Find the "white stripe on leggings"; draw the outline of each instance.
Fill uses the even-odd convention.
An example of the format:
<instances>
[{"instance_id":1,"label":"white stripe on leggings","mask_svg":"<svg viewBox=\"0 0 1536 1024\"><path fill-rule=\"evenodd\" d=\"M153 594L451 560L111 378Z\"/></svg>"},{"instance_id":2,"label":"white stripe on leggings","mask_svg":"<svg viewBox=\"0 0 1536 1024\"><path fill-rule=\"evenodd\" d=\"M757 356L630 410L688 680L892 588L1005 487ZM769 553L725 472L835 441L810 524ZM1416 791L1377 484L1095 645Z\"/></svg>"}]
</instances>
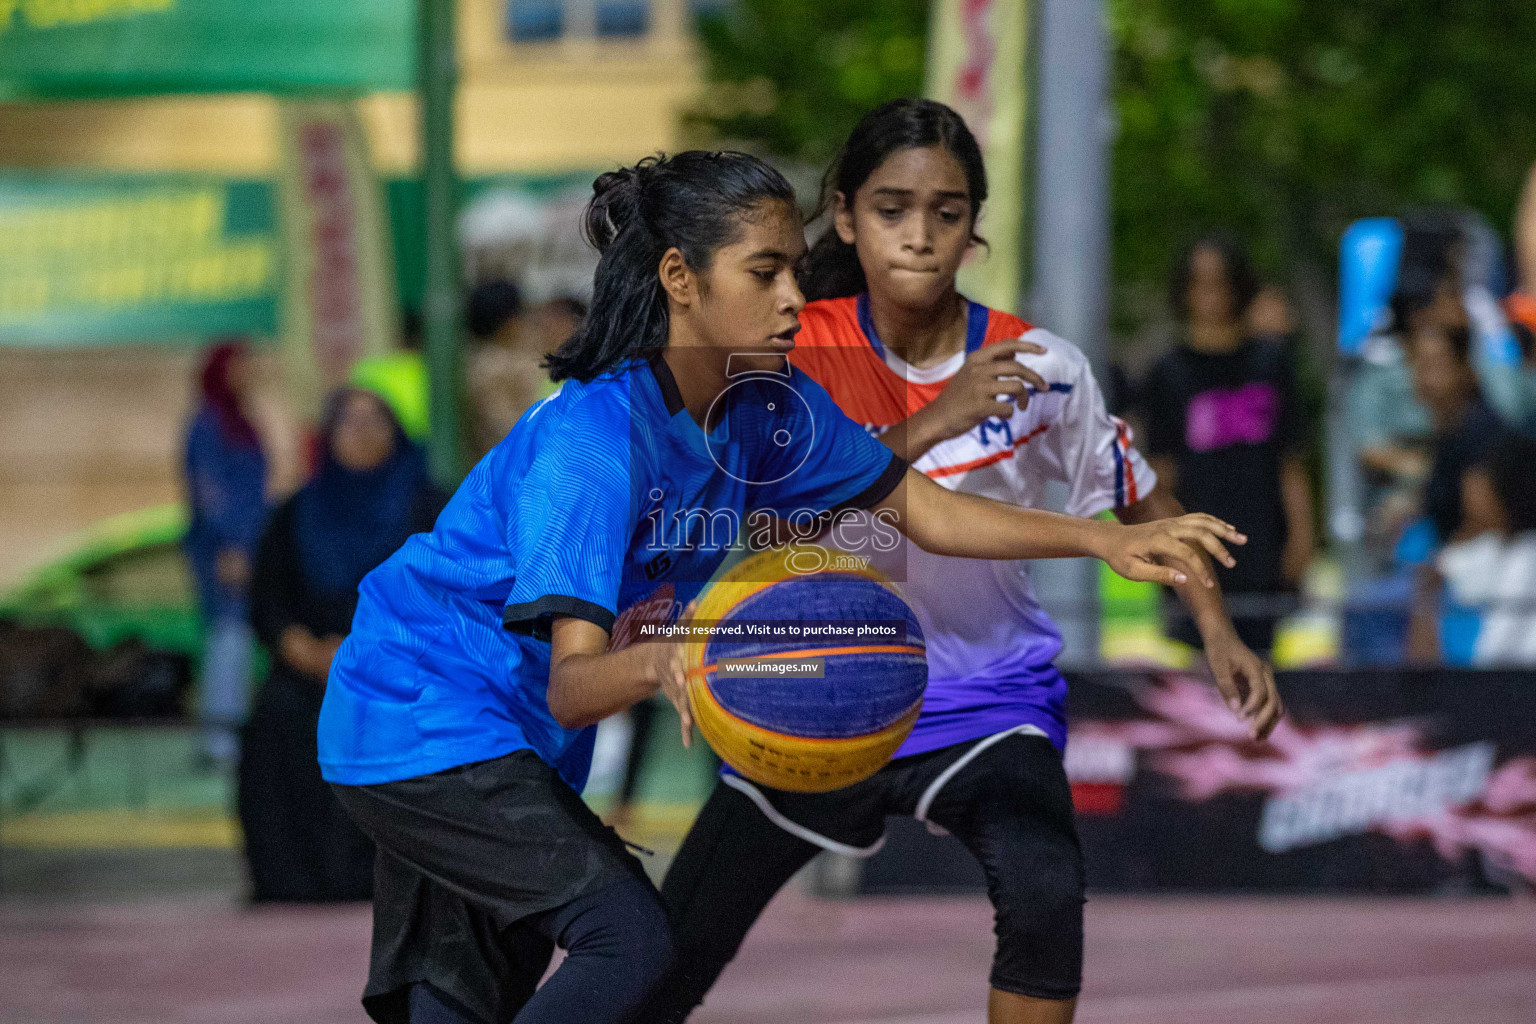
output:
<instances>
[{"instance_id":1,"label":"white stripe on leggings","mask_svg":"<svg viewBox=\"0 0 1536 1024\"><path fill-rule=\"evenodd\" d=\"M925 824L929 832L936 835L948 835L947 830L928 820L927 815L932 804L943 787L961 770L990 746L1012 735L1033 735L1049 739L1042 730L1032 724L1023 724L989 736L979 741L968 751L942 772L926 789L917 803L913 816L916 820Z\"/></svg>"},{"instance_id":2,"label":"white stripe on leggings","mask_svg":"<svg viewBox=\"0 0 1536 1024\"><path fill-rule=\"evenodd\" d=\"M872 856L882 848L885 842L883 835L870 846L861 848L838 842L813 831L790 820L773 807L762 792L749 781L738 775L729 774L720 776L722 783L745 794L774 825L792 835L832 852L860 859Z\"/></svg>"},{"instance_id":3,"label":"white stripe on leggings","mask_svg":"<svg viewBox=\"0 0 1536 1024\"><path fill-rule=\"evenodd\" d=\"M722 783L745 794L773 824L789 834L832 852L859 859L871 857L884 846L884 835L868 847L858 847L838 842L796 823L778 811L755 785L738 774L721 775ZM914 818L925 824L930 832L937 835L949 834L940 826L927 820L927 813L938 794L955 775L990 746L1012 735L1033 735L1048 739L1045 733L1035 725L1023 724L981 739L968 751L942 772L925 790L915 807Z\"/></svg>"}]
</instances>

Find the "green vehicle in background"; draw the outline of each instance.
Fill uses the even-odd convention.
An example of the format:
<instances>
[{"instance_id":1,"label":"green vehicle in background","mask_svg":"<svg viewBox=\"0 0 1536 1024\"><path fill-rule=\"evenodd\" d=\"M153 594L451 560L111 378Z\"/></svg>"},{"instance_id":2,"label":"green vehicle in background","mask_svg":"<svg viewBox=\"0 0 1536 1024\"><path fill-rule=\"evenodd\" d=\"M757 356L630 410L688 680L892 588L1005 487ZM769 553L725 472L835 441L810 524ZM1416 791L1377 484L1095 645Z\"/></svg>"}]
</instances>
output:
<instances>
[{"instance_id":1,"label":"green vehicle in background","mask_svg":"<svg viewBox=\"0 0 1536 1024\"><path fill-rule=\"evenodd\" d=\"M171 720L192 718L194 709L188 698L202 657L203 629L192 579L182 545L188 516L182 506L166 505L125 514L99 522L73 538L62 555L30 573L22 582L0 595L0 720L15 722L64 719Z\"/></svg>"},{"instance_id":2,"label":"green vehicle in background","mask_svg":"<svg viewBox=\"0 0 1536 1024\"><path fill-rule=\"evenodd\" d=\"M187 528L187 512L182 505L165 505L115 516L97 523L72 539L68 552L30 573L21 583L0 595L0 617L25 627L62 627L78 634L93 650L105 650L130 639L141 640L148 648L182 654L196 663L202 651L201 621L190 571L181 544Z\"/></svg>"},{"instance_id":3,"label":"green vehicle in background","mask_svg":"<svg viewBox=\"0 0 1536 1024\"><path fill-rule=\"evenodd\" d=\"M61 553L0 595L0 846L13 862L27 849L53 863L62 851L185 848L228 850L238 847L238 830L231 816L232 776L204 765L192 683L203 651L202 622L191 574L182 545L187 523L185 507L166 504L101 520L69 540Z\"/></svg>"},{"instance_id":4,"label":"green vehicle in background","mask_svg":"<svg viewBox=\"0 0 1536 1024\"><path fill-rule=\"evenodd\" d=\"M197 768L196 702L190 695L203 645L201 616L182 543L188 520L184 506L165 505L110 517L69 538L58 555L0 594L0 840L7 849L88 847L94 849L188 845L229 847L236 834L226 815L230 797L225 776Z\"/></svg>"}]
</instances>

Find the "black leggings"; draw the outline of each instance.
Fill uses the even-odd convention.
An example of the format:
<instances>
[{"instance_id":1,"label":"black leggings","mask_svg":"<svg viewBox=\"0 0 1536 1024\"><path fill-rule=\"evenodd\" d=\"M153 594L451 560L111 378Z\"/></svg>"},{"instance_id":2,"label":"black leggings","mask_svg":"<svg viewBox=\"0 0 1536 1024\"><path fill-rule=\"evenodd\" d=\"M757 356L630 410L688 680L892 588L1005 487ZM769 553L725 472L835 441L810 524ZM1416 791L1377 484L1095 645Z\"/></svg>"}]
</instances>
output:
<instances>
[{"instance_id":1,"label":"black leggings","mask_svg":"<svg viewBox=\"0 0 1536 1024\"><path fill-rule=\"evenodd\" d=\"M953 833L979 861L985 872L998 944L990 979L992 988L1038 998L1063 1000L1075 997L1080 989L1082 957L1083 865L1073 822L1070 792L1059 754L1044 738L1015 734L987 748L946 783L929 809L928 819ZM662 901L672 922L677 954L672 970L639 1017L649 1024L679 1024L700 1004L772 896L821 849L778 828L743 792L719 783L699 815L662 884ZM882 832L886 814L911 814L925 789L946 769L976 745L968 743L892 762L872 779L830 794L790 794L763 789L775 807L793 822L836 841L865 847Z\"/></svg>"},{"instance_id":2,"label":"black leggings","mask_svg":"<svg viewBox=\"0 0 1536 1024\"><path fill-rule=\"evenodd\" d=\"M567 951L566 959L513 1018L513 1024L568 1024L612 1019L617 1008L636 1008L668 968L673 950L665 917L659 912L654 891L638 881L622 881L527 921L545 938ZM412 985L409 1000L409 1024L482 1024L480 1018L458 1005L451 998L426 982Z\"/></svg>"},{"instance_id":3,"label":"black leggings","mask_svg":"<svg viewBox=\"0 0 1536 1024\"><path fill-rule=\"evenodd\" d=\"M477 1024L626 1024L668 967L674 943L657 891L619 839L533 751L520 750L501 757L415 778L368 786L334 786L338 799L378 843L372 955L363 1006L379 1024L404 1024L450 1011ZM557 944L568 952L564 963L541 989L535 990Z\"/></svg>"}]
</instances>

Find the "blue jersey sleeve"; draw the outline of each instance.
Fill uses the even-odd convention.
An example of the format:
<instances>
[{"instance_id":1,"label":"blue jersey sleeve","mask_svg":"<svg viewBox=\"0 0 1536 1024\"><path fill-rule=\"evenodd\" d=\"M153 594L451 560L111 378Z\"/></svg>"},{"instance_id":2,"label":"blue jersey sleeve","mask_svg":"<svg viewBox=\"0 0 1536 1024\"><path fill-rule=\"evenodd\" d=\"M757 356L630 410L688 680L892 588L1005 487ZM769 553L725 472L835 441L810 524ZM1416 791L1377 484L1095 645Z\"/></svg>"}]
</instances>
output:
<instances>
[{"instance_id":1,"label":"blue jersey sleeve","mask_svg":"<svg viewBox=\"0 0 1536 1024\"><path fill-rule=\"evenodd\" d=\"M636 516L627 415L613 402L610 409L583 402L531 443L539 446L523 479L508 484L516 490L507 524L507 543L512 555L515 577L503 611L503 625L509 630L547 641L554 617L578 617L611 631L615 621L624 563Z\"/></svg>"},{"instance_id":2,"label":"blue jersey sleeve","mask_svg":"<svg viewBox=\"0 0 1536 1024\"><path fill-rule=\"evenodd\" d=\"M819 383L796 369L786 381L791 400L782 402L783 407L795 410L789 422L775 425L774 434L757 445L755 475L759 482L750 493L751 505L786 517L804 509L817 514L844 508L870 508L891 494L906 472L907 464L863 427L847 417Z\"/></svg>"}]
</instances>

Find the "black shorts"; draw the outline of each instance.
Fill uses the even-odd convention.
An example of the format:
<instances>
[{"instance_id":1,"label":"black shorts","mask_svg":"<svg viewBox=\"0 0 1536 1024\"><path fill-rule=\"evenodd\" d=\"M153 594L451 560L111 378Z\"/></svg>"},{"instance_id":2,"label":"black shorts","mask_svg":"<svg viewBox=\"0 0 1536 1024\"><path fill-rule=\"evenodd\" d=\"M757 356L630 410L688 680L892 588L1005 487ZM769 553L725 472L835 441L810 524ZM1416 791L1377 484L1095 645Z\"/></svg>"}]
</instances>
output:
<instances>
[{"instance_id":1,"label":"black shorts","mask_svg":"<svg viewBox=\"0 0 1536 1024\"><path fill-rule=\"evenodd\" d=\"M554 771L532 751L524 751L407 780L369 786L332 786L344 807L377 845L372 953L363 1003L371 1018L384 1024L406 1024L409 985L429 982L479 1020L507 1021L530 996L548 965L554 946L529 920L621 880L638 879L650 885L639 862Z\"/></svg>"},{"instance_id":2,"label":"black shorts","mask_svg":"<svg viewBox=\"0 0 1536 1024\"><path fill-rule=\"evenodd\" d=\"M895 760L866 781L826 794L799 794L767 789L736 779L719 784L683 844L663 884L662 897L673 924L678 953L676 971L649 1019L680 1022L703 998L773 894L822 848L868 851L881 841L887 815L920 815L962 841L983 867L992 904L997 945L990 976L992 988L1037 998L1061 1000L1075 997L1080 990L1083 952L1084 876L1069 787L1059 752L1041 735L1011 734L975 752L984 739Z\"/></svg>"}]
</instances>

